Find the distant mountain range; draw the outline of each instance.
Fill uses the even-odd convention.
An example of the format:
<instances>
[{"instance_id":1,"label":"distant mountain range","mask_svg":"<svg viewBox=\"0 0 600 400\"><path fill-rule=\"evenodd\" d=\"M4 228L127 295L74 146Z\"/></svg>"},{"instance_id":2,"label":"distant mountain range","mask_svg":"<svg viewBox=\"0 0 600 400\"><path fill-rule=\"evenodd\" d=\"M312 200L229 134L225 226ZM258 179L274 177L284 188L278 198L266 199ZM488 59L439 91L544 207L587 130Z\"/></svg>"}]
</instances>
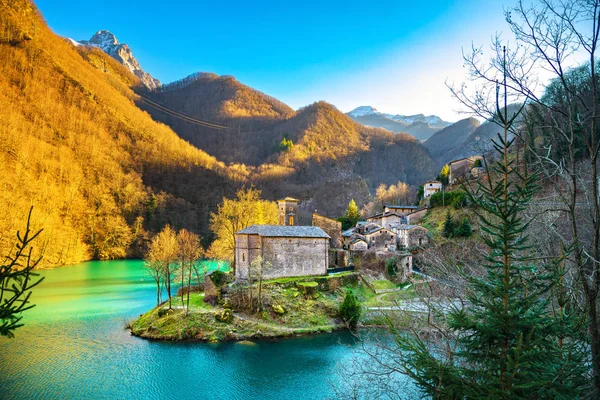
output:
<instances>
[{"instance_id":1,"label":"distant mountain range","mask_svg":"<svg viewBox=\"0 0 600 400\"><path fill-rule=\"evenodd\" d=\"M392 114L381 113L371 106L360 106L346 114L356 121L366 126L383 128L393 132L405 132L410 134L419 140L426 140L438 131L452 124L451 122L444 121L439 117L434 115L426 116L423 114L410 115Z\"/></svg>"},{"instance_id":2,"label":"distant mountain range","mask_svg":"<svg viewBox=\"0 0 600 400\"><path fill-rule=\"evenodd\" d=\"M106 30L101 30L96 33L88 40L84 40L76 41L72 39L68 39L75 45L86 45L98 47L125 66L135 75L139 77L144 86L151 90L152 90L160 86L160 81L153 77L142 69L138 61L133 55L131 50L127 44L121 44L112 33Z\"/></svg>"}]
</instances>

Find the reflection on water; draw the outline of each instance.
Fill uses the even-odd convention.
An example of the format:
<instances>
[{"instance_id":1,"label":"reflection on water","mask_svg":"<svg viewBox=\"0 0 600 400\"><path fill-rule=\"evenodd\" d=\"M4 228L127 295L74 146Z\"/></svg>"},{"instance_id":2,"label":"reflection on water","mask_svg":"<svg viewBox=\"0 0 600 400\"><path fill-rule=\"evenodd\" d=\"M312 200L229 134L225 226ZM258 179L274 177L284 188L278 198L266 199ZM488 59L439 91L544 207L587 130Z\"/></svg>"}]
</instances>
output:
<instances>
[{"instance_id":1,"label":"reflection on water","mask_svg":"<svg viewBox=\"0 0 600 400\"><path fill-rule=\"evenodd\" d=\"M17 330L15 339L0 338L0 398L13 399L87 399L91 398L130 399L158 398L165 399L212 398L265 399L334 397L331 384L338 379L338 364L353 357L354 339L345 333L245 345L237 343L208 344L151 342L133 337L124 328L125 323L154 305L155 297L154 281L144 272L142 261L111 261L107 262L92 262L43 272L46 280L34 290L33 301L38 305L24 316L26 326Z\"/></svg>"}]
</instances>

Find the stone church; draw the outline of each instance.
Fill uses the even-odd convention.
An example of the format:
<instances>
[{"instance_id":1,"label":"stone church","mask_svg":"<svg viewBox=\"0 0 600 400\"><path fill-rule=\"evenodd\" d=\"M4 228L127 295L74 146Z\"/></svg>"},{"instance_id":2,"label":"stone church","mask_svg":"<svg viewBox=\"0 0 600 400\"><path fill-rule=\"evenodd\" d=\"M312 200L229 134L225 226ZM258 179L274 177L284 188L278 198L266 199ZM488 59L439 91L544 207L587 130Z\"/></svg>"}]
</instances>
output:
<instances>
[{"instance_id":1,"label":"stone church","mask_svg":"<svg viewBox=\"0 0 600 400\"><path fill-rule=\"evenodd\" d=\"M299 200L288 197L278 201L280 225L253 225L235 233L236 281L247 281L250 273L255 275L256 271L251 271L251 264L258 256L262 256L263 260L270 263L270 267L262 271L263 280L284 277L326 275L328 264L330 236L317 226L296 226Z\"/></svg>"}]
</instances>

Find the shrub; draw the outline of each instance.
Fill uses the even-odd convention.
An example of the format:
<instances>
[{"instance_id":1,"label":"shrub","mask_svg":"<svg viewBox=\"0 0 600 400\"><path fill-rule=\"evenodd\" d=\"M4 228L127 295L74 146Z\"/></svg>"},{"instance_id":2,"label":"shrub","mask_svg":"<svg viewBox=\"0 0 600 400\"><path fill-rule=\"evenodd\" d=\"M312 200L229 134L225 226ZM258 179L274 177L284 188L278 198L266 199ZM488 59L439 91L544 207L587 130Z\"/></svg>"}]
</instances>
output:
<instances>
[{"instance_id":1,"label":"shrub","mask_svg":"<svg viewBox=\"0 0 600 400\"><path fill-rule=\"evenodd\" d=\"M352 290L348 289L346 292L344 299L339 308L339 316L351 327L355 327L360 319L361 311L361 305L356 296Z\"/></svg>"},{"instance_id":2,"label":"shrub","mask_svg":"<svg viewBox=\"0 0 600 400\"><path fill-rule=\"evenodd\" d=\"M221 312L215 314L215 319L220 322L227 323L231 323L233 319L233 313L231 309L225 309Z\"/></svg>"},{"instance_id":3,"label":"shrub","mask_svg":"<svg viewBox=\"0 0 600 400\"><path fill-rule=\"evenodd\" d=\"M398 272L398 269L397 264L398 260L394 257L392 257L387 260L386 267L386 272L389 278L395 278Z\"/></svg>"},{"instance_id":4,"label":"shrub","mask_svg":"<svg viewBox=\"0 0 600 400\"><path fill-rule=\"evenodd\" d=\"M445 192L440 192L433 194L430 198L430 207L438 207L446 205L451 205L457 209L465 207L468 205L466 193L460 189L455 191Z\"/></svg>"},{"instance_id":5,"label":"shrub","mask_svg":"<svg viewBox=\"0 0 600 400\"><path fill-rule=\"evenodd\" d=\"M220 288L227 282L228 276L227 274L219 270L213 270L209 275L210 278L217 288Z\"/></svg>"},{"instance_id":6,"label":"shrub","mask_svg":"<svg viewBox=\"0 0 600 400\"><path fill-rule=\"evenodd\" d=\"M455 236L460 237L470 237L472 234L472 228L469 221L467 217L464 217L461 222L460 226L456 229L455 234Z\"/></svg>"},{"instance_id":7,"label":"shrub","mask_svg":"<svg viewBox=\"0 0 600 400\"><path fill-rule=\"evenodd\" d=\"M457 228L453 217L449 210L447 212L445 221L443 227L443 236L447 238L451 238L455 236L455 232Z\"/></svg>"}]
</instances>

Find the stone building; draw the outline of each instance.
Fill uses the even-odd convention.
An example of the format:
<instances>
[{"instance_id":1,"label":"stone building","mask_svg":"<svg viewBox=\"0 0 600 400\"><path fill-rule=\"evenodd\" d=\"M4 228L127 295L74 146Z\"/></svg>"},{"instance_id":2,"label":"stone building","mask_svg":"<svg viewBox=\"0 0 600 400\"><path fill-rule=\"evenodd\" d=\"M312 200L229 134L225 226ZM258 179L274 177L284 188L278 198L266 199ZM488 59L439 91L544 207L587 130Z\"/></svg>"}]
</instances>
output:
<instances>
[{"instance_id":1,"label":"stone building","mask_svg":"<svg viewBox=\"0 0 600 400\"><path fill-rule=\"evenodd\" d=\"M262 256L263 260L271 264L270 268L263 270L262 275L263 279L303 276L326 275L329 261L329 236L321 228L312 226L253 225L235 233L236 281L247 281L252 263L258 256Z\"/></svg>"},{"instance_id":2,"label":"stone building","mask_svg":"<svg viewBox=\"0 0 600 400\"><path fill-rule=\"evenodd\" d=\"M479 156L471 156L473 157L464 158L452 161L453 162L448 163L449 169L449 182L451 185L457 183L461 179L465 179L469 178L471 171L474 167L477 160L483 160L483 157Z\"/></svg>"},{"instance_id":3,"label":"stone building","mask_svg":"<svg viewBox=\"0 0 600 400\"><path fill-rule=\"evenodd\" d=\"M393 232L380 226L378 228L364 233L364 240L368 243L368 248L379 252L396 251L397 235Z\"/></svg>"},{"instance_id":4,"label":"stone building","mask_svg":"<svg viewBox=\"0 0 600 400\"><path fill-rule=\"evenodd\" d=\"M320 228L330 236L330 247L335 249L342 248L342 225L339 221L320 215L316 213L312 213L312 226L316 226Z\"/></svg>"},{"instance_id":5,"label":"stone building","mask_svg":"<svg viewBox=\"0 0 600 400\"><path fill-rule=\"evenodd\" d=\"M367 221L370 222L375 223L381 226L389 229L390 226L399 224L403 223L404 216L398 213L392 212L382 213L376 214L367 218Z\"/></svg>"},{"instance_id":6,"label":"stone building","mask_svg":"<svg viewBox=\"0 0 600 400\"><path fill-rule=\"evenodd\" d=\"M292 226L296 226L298 219L298 208L299 200L291 197L286 197L286 199L278 200L279 214L279 225Z\"/></svg>"},{"instance_id":7,"label":"stone building","mask_svg":"<svg viewBox=\"0 0 600 400\"><path fill-rule=\"evenodd\" d=\"M428 181L424 183L423 188L423 198L427 199L428 198L434 194L442 190L442 182L436 181Z\"/></svg>"},{"instance_id":8,"label":"stone building","mask_svg":"<svg viewBox=\"0 0 600 400\"><path fill-rule=\"evenodd\" d=\"M417 225L399 225L392 227L392 231L397 234L398 247L408 249L428 244L429 240L428 231L427 229Z\"/></svg>"},{"instance_id":9,"label":"stone building","mask_svg":"<svg viewBox=\"0 0 600 400\"><path fill-rule=\"evenodd\" d=\"M419 206L403 205L386 205L384 208L384 213L394 213L399 215L404 216L419 209L420 208Z\"/></svg>"}]
</instances>

